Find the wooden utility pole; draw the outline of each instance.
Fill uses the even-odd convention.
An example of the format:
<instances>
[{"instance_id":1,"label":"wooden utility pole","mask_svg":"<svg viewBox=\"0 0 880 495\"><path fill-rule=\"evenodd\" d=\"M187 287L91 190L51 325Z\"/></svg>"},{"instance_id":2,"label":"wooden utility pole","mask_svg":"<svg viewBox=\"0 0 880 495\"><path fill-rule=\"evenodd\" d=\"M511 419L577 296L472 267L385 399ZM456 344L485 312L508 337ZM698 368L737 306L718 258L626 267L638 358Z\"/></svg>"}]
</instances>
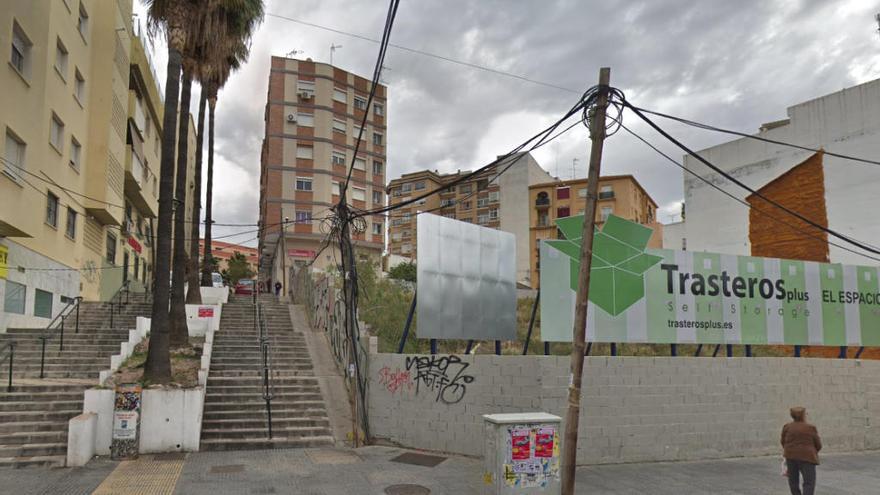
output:
<instances>
[{"instance_id":1,"label":"wooden utility pole","mask_svg":"<svg viewBox=\"0 0 880 495\"><path fill-rule=\"evenodd\" d=\"M588 175L587 192L580 257L575 315L573 329L573 345L571 357L571 370L567 413L565 419L562 460L562 495L574 495L582 379L586 342L586 326L591 264L601 159L606 130L606 108L609 97L610 68L600 68L598 94L590 124L591 150Z\"/></svg>"}]
</instances>

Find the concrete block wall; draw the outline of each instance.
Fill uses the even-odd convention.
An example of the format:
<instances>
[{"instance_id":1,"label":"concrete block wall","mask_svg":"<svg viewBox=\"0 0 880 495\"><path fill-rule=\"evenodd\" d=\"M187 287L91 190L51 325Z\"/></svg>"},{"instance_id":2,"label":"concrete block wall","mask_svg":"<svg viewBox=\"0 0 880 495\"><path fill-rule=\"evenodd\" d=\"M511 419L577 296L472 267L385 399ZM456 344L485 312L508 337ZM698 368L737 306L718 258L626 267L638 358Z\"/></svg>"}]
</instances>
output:
<instances>
[{"instance_id":1,"label":"concrete block wall","mask_svg":"<svg viewBox=\"0 0 880 495\"><path fill-rule=\"evenodd\" d=\"M791 405L806 406L811 421L817 425L827 451L880 449L880 362L852 360L777 358L714 358L588 357L585 364L578 457L581 464L682 460L780 454L779 435ZM541 411L565 417L569 374L568 356L459 356L463 364L449 366L443 374L439 366L423 368L421 375L416 364L407 369L406 355L371 354L369 369L369 412L371 435L410 447L473 455L482 454L482 414ZM474 379L468 384L465 375Z\"/></svg>"}]
</instances>

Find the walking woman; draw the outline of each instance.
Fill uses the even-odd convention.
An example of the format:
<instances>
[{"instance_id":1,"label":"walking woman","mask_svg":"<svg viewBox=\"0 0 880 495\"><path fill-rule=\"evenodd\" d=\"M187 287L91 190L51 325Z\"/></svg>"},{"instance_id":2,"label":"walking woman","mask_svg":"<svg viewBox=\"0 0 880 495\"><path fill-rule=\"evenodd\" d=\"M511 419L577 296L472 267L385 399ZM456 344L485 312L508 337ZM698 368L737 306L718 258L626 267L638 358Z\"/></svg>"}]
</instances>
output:
<instances>
[{"instance_id":1,"label":"walking woman","mask_svg":"<svg viewBox=\"0 0 880 495\"><path fill-rule=\"evenodd\" d=\"M819 463L818 453L822 446L816 427L806 422L806 410L802 407L794 407L790 409L790 414L793 421L785 425L782 430L781 441L784 451L783 455L786 461L787 472L789 487L792 495L814 495L816 480L816 467ZM802 492L800 485L800 475L804 479Z\"/></svg>"}]
</instances>

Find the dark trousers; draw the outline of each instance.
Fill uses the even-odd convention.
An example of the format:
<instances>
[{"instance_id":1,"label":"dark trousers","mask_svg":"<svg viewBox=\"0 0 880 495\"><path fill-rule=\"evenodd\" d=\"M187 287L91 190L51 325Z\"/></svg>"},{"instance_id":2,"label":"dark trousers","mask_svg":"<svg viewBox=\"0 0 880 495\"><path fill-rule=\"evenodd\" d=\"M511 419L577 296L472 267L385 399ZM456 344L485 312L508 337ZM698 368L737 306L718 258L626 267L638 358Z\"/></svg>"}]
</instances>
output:
<instances>
[{"instance_id":1,"label":"dark trousers","mask_svg":"<svg viewBox=\"0 0 880 495\"><path fill-rule=\"evenodd\" d=\"M811 463L795 460L786 460L788 476L789 487L792 495L814 495L816 479L816 465ZM803 476L803 492L800 487L800 476Z\"/></svg>"}]
</instances>

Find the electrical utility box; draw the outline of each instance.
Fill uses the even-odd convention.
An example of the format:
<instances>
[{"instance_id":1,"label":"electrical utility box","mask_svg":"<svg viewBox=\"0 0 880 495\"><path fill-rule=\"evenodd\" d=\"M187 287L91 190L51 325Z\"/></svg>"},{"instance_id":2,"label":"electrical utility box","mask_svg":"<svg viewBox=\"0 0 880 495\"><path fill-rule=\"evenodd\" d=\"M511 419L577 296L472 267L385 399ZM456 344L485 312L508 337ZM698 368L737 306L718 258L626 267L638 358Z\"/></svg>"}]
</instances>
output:
<instances>
[{"instance_id":1,"label":"electrical utility box","mask_svg":"<svg viewBox=\"0 0 880 495\"><path fill-rule=\"evenodd\" d=\"M484 495L543 494L560 494L561 489L560 470L560 430L561 418L547 413L484 414L484 456L483 491Z\"/></svg>"}]
</instances>

